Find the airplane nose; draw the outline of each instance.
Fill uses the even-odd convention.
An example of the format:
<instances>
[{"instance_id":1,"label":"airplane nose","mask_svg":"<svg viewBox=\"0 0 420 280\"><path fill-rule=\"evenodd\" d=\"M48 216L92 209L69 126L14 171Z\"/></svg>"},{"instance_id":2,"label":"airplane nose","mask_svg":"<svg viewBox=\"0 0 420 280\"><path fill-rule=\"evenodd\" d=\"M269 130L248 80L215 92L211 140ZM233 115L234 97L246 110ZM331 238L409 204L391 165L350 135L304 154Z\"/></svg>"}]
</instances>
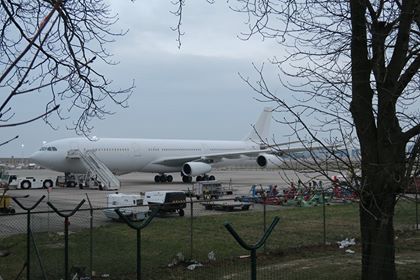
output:
<instances>
[{"instance_id":1,"label":"airplane nose","mask_svg":"<svg viewBox=\"0 0 420 280\"><path fill-rule=\"evenodd\" d=\"M39 152L38 151L34 153L29 156L29 159L34 162L39 164L40 158Z\"/></svg>"}]
</instances>

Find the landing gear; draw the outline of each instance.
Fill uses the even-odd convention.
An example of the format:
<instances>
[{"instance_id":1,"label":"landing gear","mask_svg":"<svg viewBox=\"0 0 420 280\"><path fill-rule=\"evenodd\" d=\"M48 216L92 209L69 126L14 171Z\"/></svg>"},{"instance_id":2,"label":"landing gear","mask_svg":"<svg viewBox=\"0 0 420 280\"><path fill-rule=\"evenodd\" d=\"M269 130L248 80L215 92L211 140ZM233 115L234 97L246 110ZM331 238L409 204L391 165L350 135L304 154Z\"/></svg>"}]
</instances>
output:
<instances>
[{"instance_id":1,"label":"landing gear","mask_svg":"<svg viewBox=\"0 0 420 280\"><path fill-rule=\"evenodd\" d=\"M191 183L192 181L192 177L190 176L184 176L183 174L182 179L182 181L185 183Z\"/></svg>"},{"instance_id":2,"label":"landing gear","mask_svg":"<svg viewBox=\"0 0 420 280\"><path fill-rule=\"evenodd\" d=\"M172 175L168 175L162 174L160 175L156 175L154 178L155 183L162 183L169 182L169 183L173 181L173 177Z\"/></svg>"},{"instance_id":3,"label":"landing gear","mask_svg":"<svg viewBox=\"0 0 420 280\"><path fill-rule=\"evenodd\" d=\"M182 217L186 214L185 213L183 209L179 209L178 212L179 216Z\"/></svg>"},{"instance_id":4,"label":"landing gear","mask_svg":"<svg viewBox=\"0 0 420 280\"><path fill-rule=\"evenodd\" d=\"M197 182L202 181L213 181L215 180L215 176L211 175L210 176L208 175L204 175L202 176L197 176L196 179Z\"/></svg>"}]
</instances>

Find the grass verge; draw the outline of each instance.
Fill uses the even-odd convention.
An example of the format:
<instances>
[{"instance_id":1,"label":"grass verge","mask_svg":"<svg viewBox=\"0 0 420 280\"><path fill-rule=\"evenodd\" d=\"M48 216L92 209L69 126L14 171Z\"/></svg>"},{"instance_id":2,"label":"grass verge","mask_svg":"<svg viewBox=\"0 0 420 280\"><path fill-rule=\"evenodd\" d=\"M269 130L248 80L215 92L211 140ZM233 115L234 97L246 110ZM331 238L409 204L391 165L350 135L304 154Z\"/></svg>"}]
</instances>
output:
<instances>
[{"instance_id":1,"label":"grass verge","mask_svg":"<svg viewBox=\"0 0 420 280\"><path fill-rule=\"evenodd\" d=\"M250 211L194 217L192 235L190 229L191 221L190 217L180 217L157 218L146 228L142 231L142 271L143 279L249 279L250 271L250 259L245 257L248 252L241 248L223 226L224 221L229 221L238 233L249 243L255 243L263 233L263 212ZM279 216L281 220L267 242L266 246L258 251L258 279L358 279L360 274L360 249L358 204L345 204L326 206L325 224L327 245L323 244L324 236L323 207L270 209L266 212L267 228L274 216ZM109 274L109 279L136 279L136 236L135 231L122 224L116 224L93 228L93 268L97 276ZM399 278L404 279L416 279L420 272L420 233L413 230L415 219L415 203L401 200L397 205L395 213L396 247L396 260ZM64 263L64 238L56 233L36 233L34 239L48 279L63 279ZM26 254L26 236L22 234L0 239L0 250L10 251L10 256L0 258L0 276L4 279L15 279L25 262ZM69 241L70 267L86 267L85 272L89 271L90 259L90 242L89 229L70 234ZM31 267L33 279L42 279L41 267L36 257L35 248L32 246ZM357 244L351 248L355 253L346 253L344 249L339 249L335 242L346 238L355 238ZM191 271L186 268L190 259L196 260L204 265ZM186 259L171 267L167 266L181 255ZM210 261L207 256L212 251L215 255L217 260Z\"/></svg>"}]
</instances>

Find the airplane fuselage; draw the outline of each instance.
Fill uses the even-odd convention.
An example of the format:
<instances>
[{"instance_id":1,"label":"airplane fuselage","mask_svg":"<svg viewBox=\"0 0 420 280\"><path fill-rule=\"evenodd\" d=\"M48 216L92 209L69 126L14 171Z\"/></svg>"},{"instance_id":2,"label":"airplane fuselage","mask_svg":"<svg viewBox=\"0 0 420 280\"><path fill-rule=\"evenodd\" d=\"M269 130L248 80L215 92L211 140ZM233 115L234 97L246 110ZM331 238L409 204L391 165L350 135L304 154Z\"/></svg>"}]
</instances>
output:
<instances>
[{"instance_id":1,"label":"airplane fuselage","mask_svg":"<svg viewBox=\"0 0 420 280\"><path fill-rule=\"evenodd\" d=\"M180 172L183 164L182 159L179 164L175 162L170 164L161 164L162 160L169 159L176 157L179 158L193 156L199 156L208 154L229 153L241 151L257 150L260 146L250 141L223 141L201 140L147 139L111 138L104 138L92 141L85 138L68 138L50 142L42 147L39 151L35 152L32 156L40 165L59 172L84 173L87 171L85 166L81 161L68 156L69 150L78 150L82 152L88 151L93 151L98 158L115 174L123 174L133 172L146 172L161 173ZM221 167L225 165L230 165L236 160L230 159L228 160L224 160L212 163L213 167Z\"/></svg>"}]
</instances>

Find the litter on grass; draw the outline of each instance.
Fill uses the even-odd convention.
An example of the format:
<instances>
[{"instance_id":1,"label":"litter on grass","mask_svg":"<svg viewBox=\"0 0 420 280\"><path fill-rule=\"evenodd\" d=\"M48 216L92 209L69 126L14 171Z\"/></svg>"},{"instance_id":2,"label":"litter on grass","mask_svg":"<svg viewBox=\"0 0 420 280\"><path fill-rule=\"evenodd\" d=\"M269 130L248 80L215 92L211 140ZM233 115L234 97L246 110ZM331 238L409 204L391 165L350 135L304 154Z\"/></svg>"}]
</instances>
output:
<instances>
[{"instance_id":1,"label":"litter on grass","mask_svg":"<svg viewBox=\"0 0 420 280\"><path fill-rule=\"evenodd\" d=\"M338 241L337 244L338 244L340 249L347 248L347 247L352 246L356 244L355 239L356 238L350 238L352 239L347 238L341 241Z\"/></svg>"}]
</instances>

